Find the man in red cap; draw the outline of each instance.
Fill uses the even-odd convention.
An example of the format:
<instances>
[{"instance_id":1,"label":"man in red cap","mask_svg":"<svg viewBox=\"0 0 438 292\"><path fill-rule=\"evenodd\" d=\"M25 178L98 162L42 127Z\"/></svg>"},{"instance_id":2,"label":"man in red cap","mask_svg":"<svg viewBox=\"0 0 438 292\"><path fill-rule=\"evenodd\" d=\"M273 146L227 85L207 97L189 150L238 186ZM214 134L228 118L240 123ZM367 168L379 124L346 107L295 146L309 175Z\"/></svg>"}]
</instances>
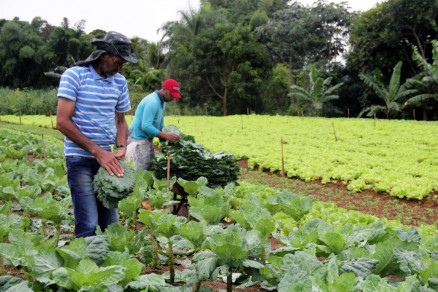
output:
<instances>
[{"instance_id":1,"label":"man in red cap","mask_svg":"<svg viewBox=\"0 0 438 292\"><path fill-rule=\"evenodd\" d=\"M176 98L181 98L179 84L174 79L169 79L164 81L161 89L154 92L143 98L136 109L134 117L129 130L131 136L126 155L128 160L132 156L135 168L139 168L150 169L151 160L154 156L153 138L157 137L164 140L175 141L180 137L176 134L171 133L167 134L161 131L163 127L166 103L171 101Z\"/></svg>"}]
</instances>

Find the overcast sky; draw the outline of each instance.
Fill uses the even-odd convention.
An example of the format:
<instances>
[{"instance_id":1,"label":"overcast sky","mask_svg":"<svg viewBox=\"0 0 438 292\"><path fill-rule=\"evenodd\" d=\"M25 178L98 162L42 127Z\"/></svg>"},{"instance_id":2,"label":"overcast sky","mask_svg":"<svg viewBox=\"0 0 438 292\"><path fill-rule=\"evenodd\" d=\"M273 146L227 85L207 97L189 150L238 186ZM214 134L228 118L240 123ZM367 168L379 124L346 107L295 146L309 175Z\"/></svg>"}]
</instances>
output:
<instances>
[{"instance_id":1,"label":"overcast sky","mask_svg":"<svg viewBox=\"0 0 438 292\"><path fill-rule=\"evenodd\" d=\"M83 19L86 21L85 30L87 33L95 29L101 29L107 31L113 30L122 33L131 38L137 36L147 40L157 42L161 36L157 31L162 25L168 21L179 20L180 16L179 11L187 11L190 7L198 11L200 4L200 0L108 0L103 1L89 0L0 0L0 18L11 20L16 16L21 20L30 22L35 16L39 16L43 19L47 20L49 24L59 26L66 16L72 26L77 22ZM376 3L383 1L369 0L348 0L348 5L354 10L360 10L364 11L374 7ZM315 0L301 0L300 2L305 5L311 5ZM333 0L331 2L341 3L343 0Z\"/></svg>"}]
</instances>

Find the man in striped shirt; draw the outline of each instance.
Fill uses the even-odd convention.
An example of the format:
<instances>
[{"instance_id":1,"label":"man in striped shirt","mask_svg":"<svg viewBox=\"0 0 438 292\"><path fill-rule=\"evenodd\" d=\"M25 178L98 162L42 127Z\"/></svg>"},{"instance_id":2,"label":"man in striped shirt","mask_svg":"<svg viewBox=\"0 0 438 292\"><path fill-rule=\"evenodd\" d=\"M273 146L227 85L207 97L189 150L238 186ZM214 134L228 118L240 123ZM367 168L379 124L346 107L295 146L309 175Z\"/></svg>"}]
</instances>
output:
<instances>
[{"instance_id":1,"label":"man in striped shirt","mask_svg":"<svg viewBox=\"0 0 438 292\"><path fill-rule=\"evenodd\" d=\"M65 71L61 77L58 92L57 127L65 136L64 156L66 156L67 174L74 208L76 237L84 237L94 235L97 225L103 230L109 225L118 222L117 209L106 209L97 198L92 187L92 181L99 168L103 166L110 175L123 176L123 168L117 159L124 159L127 144L128 128L124 113L131 109L128 88L125 77L119 73L127 62L136 63L137 59L129 39L120 33L110 31L101 39L92 39L91 43L96 45L96 49L85 61L80 61L73 67ZM117 153L111 152L109 147L113 144L117 145Z\"/></svg>"}]
</instances>

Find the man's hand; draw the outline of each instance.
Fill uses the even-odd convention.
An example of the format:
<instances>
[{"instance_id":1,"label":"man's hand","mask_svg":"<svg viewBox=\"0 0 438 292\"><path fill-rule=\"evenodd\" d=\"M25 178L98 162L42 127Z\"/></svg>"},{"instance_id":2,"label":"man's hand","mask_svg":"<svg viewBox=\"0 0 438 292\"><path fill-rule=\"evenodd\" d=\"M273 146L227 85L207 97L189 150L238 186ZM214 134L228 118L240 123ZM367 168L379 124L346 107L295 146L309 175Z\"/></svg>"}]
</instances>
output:
<instances>
[{"instance_id":1,"label":"man's hand","mask_svg":"<svg viewBox=\"0 0 438 292\"><path fill-rule=\"evenodd\" d=\"M125 147L119 147L121 148L117 148L117 153L115 155L116 158L120 160L124 160L125 159L126 151L127 148Z\"/></svg>"},{"instance_id":2,"label":"man's hand","mask_svg":"<svg viewBox=\"0 0 438 292\"><path fill-rule=\"evenodd\" d=\"M120 164L117 159L117 155L120 153L115 154L111 152L102 149L98 151L97 151L95 155L95 157L99 164L111 175L123 176L124 172L123 168Z\"/></svg>"},{"instance_id":3,"label":"man's hand","mask_svg":"<svg viewBox=\"0 0 438 292\"><path fill-rule=\"evenodd\" d=\"M180 136L174 133L168 133L170 134L166 134L165 139L169 141L174 142L180 138Z\"/></svg>"}]
</instances>

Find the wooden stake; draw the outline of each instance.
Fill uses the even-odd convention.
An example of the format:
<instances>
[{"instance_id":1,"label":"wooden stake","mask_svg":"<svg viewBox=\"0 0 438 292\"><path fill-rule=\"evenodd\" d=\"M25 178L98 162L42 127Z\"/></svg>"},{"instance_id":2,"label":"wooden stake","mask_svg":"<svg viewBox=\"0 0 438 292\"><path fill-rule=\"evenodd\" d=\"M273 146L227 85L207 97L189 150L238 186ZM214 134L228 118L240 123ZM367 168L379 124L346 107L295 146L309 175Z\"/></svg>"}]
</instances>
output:
<instances>
[{"instance_id":1,"label":"wooden stake","mask_svg":"<svg viewBox=\"0 0 438 292\"><path fill-rule=\"evenodd\" d=\"M178 125L180 121L180 115L181 115L179 110L178 115Z\"/></svg>"},{"instance_id":2,"label":"wooden stake","mask_svg":"<svg viewBox=\"0 0 438 292\"><path fill-rule=\"evenodd\" d=\"M283 145L287 143L286 142L285 143L281 137L281 155L282 171L282 177L285 177L284 159L284 154Z\"/></svg>"},{"instance_id":3,"label":"wooden stake","mask_svg":"<svg viewBox=\"0 0 438 292\"><path fill-rule=\"evenodd\" d=\"M208 107L206 105L205 108L206 116L208 116Z\"/></svg>"},{"instance_id":4,"label":"wooden stake","mask_svg":"<svg viewBox=\"0 0 438 292\"><path fill-rule=\"evenodd\" d=\"M332 122L333 131L335 139L335 141L339 140L337 138L335 129L334 122Z\"/></svg>"},{"instance_id":5,"label":"wooden stake","mask_svg":"<svg viewBox=\"0 0 438 292\"><path fill-rule=\"evenodd\" d=\"M413 108L413 119L416 120L415 108L414 110ZM1 121L1 120L0 119L0 121Z\"/></svg>"},{"instance_id":6,"label":"wooden stake","mask_svg":"<svg viewBox=\"0 0 438 292\"><path fill-rule=\"evenodd\" d=\"M19 116L19 124L22 125L22 116L21 111L20 109Z\"/></svg>"},{"instance_id":7,"label":"wooden stake","mask_svg":"<svg viewBox=\"0 0 438 292\"><path fill-rule=\"evenodd\" d=\"M44 159L47 159L46 150L45 142L44 138L44 134L40 135L42 136L42 140L43 154Z\"/></svg>"},{"instance_id":8,"label":"wooden stake","mask_svg":"<svg viewBox=\"0 0 438 292\"><path fill-rule=\"evenodd\" d=\"M243 124L243 115L241 115L241 125L242 131L244 129Z\"/></svg>"},{"instance_id":9,"label":"wooden stake","mask_svg":"<svg viewBox=\"0 0 438 292\"><path fill-rule=\"evenodd\" d=\"M376 126L376 113L374 113L374 126Z\"/></svg>"},{"instance_id":10,"label":"wooden stake","mask_svg":"<svg viewBox=\"0 0 438 292\"><path fill-rule=\"evenodd\" d=\"M250 113L249 108L247 108L247 115L251 114Z\"/></svg>"},{"instance_id":11,"label":"wooden stake","mask_svg":"<svg viewBox=\"0 0 438 292\"><path fill-rule=\"evenodd\" d=\"M170 187L170 159L171 159L169 154L168 156L167 154L167 191L169 191Z\"/></svg>"},{"instance_id":12,"label":"wooden stake","mask_svg":"<svg viewBox=\"0 0 438 292\"><path fill-rule=\"evenodd\" d=\"M347 111L347 115L349 119L350 117L350 109L348 107Z\"/></svg>"}]
</instances>

